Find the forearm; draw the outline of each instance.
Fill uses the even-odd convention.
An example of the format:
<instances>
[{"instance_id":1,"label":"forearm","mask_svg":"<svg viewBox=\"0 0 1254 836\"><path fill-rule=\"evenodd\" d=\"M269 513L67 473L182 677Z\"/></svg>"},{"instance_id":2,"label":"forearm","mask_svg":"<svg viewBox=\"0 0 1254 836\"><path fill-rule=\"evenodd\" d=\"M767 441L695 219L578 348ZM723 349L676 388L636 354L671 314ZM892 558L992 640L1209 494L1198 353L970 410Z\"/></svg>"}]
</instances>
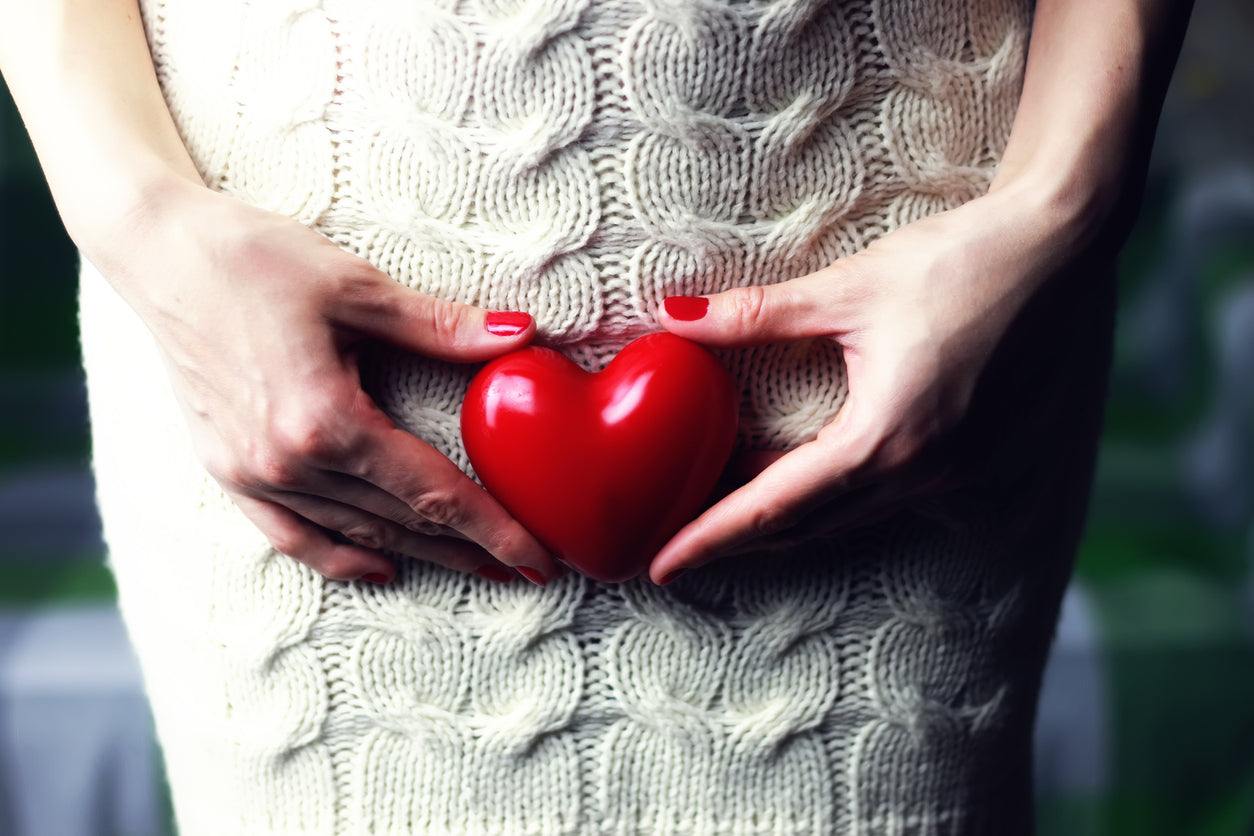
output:
<instances>
[{"instance_id":1,"label":"forearm","mask_svg":"<svg viewBox=\"0 0 1254 836\"><path fill-rule=\"evenodd\" d=\"M19 108L70 236L89 255L107 259L108 244L126 224L143 222L137 215L151 203L154 194L174 183L202 183L179 136L160 91L135 0L0 0L0 70Z\"/></svg>"},{"instance_id":2,"label":"forearm","mask_svg":"<svg viewBox=\"0 0 1254 836\"><path fill-rule=\"evenodd\" d=\"M1120 240L1135 211L1161 106L1191 10L1192 0L1038 0L1023 89L1012 132L991 190L1010 188L1039 202L1046 215L1069 227L1066 232L1081 242L1101 230L1113 230Z\"/></svg>"}]
</instances>

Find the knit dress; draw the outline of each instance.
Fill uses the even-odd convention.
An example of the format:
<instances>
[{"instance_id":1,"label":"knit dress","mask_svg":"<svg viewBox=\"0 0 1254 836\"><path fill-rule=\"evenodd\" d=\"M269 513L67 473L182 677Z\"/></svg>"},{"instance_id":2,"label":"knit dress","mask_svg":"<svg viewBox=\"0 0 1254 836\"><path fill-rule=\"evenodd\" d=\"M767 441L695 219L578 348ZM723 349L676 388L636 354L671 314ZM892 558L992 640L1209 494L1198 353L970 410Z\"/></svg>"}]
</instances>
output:
<instances>
[{"instance_id":1,"label":"knit dress","mask_svg":"<svg viewBox=\"0 0 1254 836\"><path fill-rule=\"evenodd\" d=\"M780 553L720 560L662 589L644 580L606 586L572 574L546 587L494 583L405 558L388 586L330 581L272 550L198 464L151 337L89 264L84 267L81 305L100 502L123 612L145 673L181 833L191 836L422 834L841 834L917 836L1030 832L1030 744L1038 681L1081 524L1093 454L1109 308L1099 299L1070 317L1056 353L1023 375L1022 414L1044 408L1033 375L1062 374L1074 382L1066 421L1052 423L1034 455L1009 456L997 490L955 495L837 538ZM803 276L918 218L962 204L987 189L1014 116L1029 35L1030 0L142 0L143 17L164 94L186 144L208 186L303 222L413 289L494 309L531 312L542 342L597 370L632 338L656 330L660 300ZM788 449L810 438L839 411L846 391L840 349L827 339L718 352L741 388L740 449ZM470 470L459 436L459 402L475 369L381 349L363 371L370 392L395 420Z\"/></svg>"}]
</instances>

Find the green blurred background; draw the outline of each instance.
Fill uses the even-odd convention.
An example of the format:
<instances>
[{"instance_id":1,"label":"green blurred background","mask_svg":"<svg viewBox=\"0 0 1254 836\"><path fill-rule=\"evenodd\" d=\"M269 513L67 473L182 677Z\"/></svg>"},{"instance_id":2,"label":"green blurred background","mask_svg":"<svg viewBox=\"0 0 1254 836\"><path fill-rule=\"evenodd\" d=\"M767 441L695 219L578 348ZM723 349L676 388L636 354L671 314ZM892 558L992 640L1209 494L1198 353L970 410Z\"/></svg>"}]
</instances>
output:
<instances>
[{"instance_id":1,"label":"green blurred background","mask_svg":"<svg viewBox=\"0 0 1254 836\"><path fill-rule=\"evenodd\" d=\"M1159 133L1144 210L1122 260L1121 322L1110 404L1091 521L1046 684L1038 740L1040 823L1044 835L1123 834L1146 836L1251 836L1254 832L1254 92L1254 4L1247 0L1201 0L1196 9ZM76 255L59 222L12 104L0 87L0 689L0 833L38 836L165 833L168 815L155 754L137 675L116 618L92 497L85 405L78 363L75 313ZM34 793L99 809L54 820L34 808ZM82 776L56 766L56 757L81 758L90 749ZM92 730L84 704L112 705Z\"/></svg>"}]
</instances>

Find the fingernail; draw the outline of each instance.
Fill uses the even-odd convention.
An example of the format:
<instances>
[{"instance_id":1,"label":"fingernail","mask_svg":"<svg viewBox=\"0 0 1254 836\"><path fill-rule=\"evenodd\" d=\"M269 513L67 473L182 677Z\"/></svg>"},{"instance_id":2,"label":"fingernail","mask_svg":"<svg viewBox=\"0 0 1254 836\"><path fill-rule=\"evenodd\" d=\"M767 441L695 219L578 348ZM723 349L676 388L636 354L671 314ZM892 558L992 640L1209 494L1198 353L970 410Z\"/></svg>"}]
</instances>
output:
<instances>
[{"instance_id":1,"label":"fingernail","mask_svg":"<svg viewBox=\"0 0 1254 836\"><path fill-rule=\"evenodd\" d=\"M495 311L486 313L485 322L485 329L490 333L496 336L509 337L515 336L527 330L531 326L532 318L530 314L523 312Z\"/></svg>"},{"instance_id":2,"label":"fingernail","mask_svg":"<svg viewBox=\"0 0 1254 836\"><path fill-rule=\"evenodd\" d=\"M380 573L369 573L362 576L361 579L370 583L378 585L384 585L390 582L391 578L388 575Z\"/></svg>"},{"instance_id":3,"label":"fingernail","mask_svg":"<svg viewBox=\"0 0 1254 836\"><path fill-rule=\"evenodd\" d=\"M529 567L518 566L514 569L532 583L542 587L547 585L548 579L538 571Z\"/></svg>"},{"instance_id":4,"label":"fingernail","mask_svg":"<svg viewBox=\"0 0 1254 836\"><path fill-rule=\"evenodd\" d=\"M500 583L510 583L516 576L515 572L506 567L502 566L488 565L475 570L474 574L493 582Z\"/></svg>"},{"instance_id":5,"label":"fingernail","mask_svg":"<svg viewBox=\"0 0 1254 836\"><path fill-rule=\"evenodd\" d=\"M687 573L688 569L686 568L680 568L672 571L664 576L659 582L658 586L665 586L673 582Z\"/></svg>"},{"instance_id":6,"label":"fingernail","mask_svg":"<svg viewBox=\"0 0 1254 836\"><path fill-rule=\"evenodd\" d=\"M672 296L664 299L663 305L667 314L673 319L681 321L693 321L701 319L707 314L709 307L709 299L705 297Z\"/></svg>"}]
</instances>

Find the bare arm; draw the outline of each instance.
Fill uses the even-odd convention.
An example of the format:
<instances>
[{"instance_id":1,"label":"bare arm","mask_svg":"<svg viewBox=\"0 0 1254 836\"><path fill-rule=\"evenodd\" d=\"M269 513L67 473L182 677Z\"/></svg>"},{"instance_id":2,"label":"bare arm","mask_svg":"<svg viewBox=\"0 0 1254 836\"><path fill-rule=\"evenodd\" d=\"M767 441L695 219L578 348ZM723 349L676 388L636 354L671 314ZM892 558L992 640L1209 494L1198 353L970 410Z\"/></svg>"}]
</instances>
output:
<instances>
[{"instance_id":1,"label":"bare arm","mask_svg":"<svg viewBox=\"0 0 1254 836\"><path fill-rule=\"evenodd\" d=\"M135 0L53 0L37 3L0 0L0 68L22 115L69 234L91 260L107 260L111 233L142 212L166 190L203 185L172 121L159 89Z\"/></svg>"},{"instance_id":2,"label":"bare arm","mask_svg":"<svg viewBox=\"0 0 1254 836\"><path fill-rule=\"evenodd\" d=\"M710 296L707 315L688 322L662 315L667 330L711 345L734 346L819 336L840 343L847 364L849 396L839 415L812 441L789 453L759 456L749 470L758 474L675 536L656 558L649 573L659 582L722 555L820 536L885 515L902 506L958 488L953 473L969 478L972 463L989 457L989 438L967 432L965 446L956 446L982 374L1022 313L1042 294L1091 277L1093 264L1110 262L1124 238L1137 205L1154 128L1191 7L1187 0L1038 0L1023 92L1003 161L988 194L961 207L903 227L856 254L811 275L770 287L744 288ZM1024 416L1006 415L993 426L1014 427Z\"/></svg>"},{"instance_id":3,"label":"bare arm","mask_svg":"<svg viewBox=\"0 0 1254 836\"><path fill-rule=\"evenodd\" d=\"M1125 0L1096 4L1070 0L1041 0L1037 4L1023 90L1012 133L992 189L1011 185L1041 194L1053 202L1062 225L1085 223L1097 230L1114 221L1116 236L1125 232L1136 209L1161 108L1192 9L1192 0Z\"/></svg>"},{"instance_id":4,"label":"bare arm","mask_svg":"<svg viewBox=\"0 0 1254 836\"><path fill-rule=\"evenodd\" d=\"M500 329L489 312L428 297L408 289L294 221L256 209L205 188L162 99L135 0L0 0L0 67L23 116L69 234L87 257L143 319L162 349L199 454L226 491L277 548L332 578L388 580L395 571L383 548L469 571L500 571L498 561L543 579L553 577L557 565L537 541L445 457L395 426L362 391L354 358L363 339L386 340L410 351L449 360L477 362L518 347L531 337L534 325Z\"/></svg>"}]
</instances>

